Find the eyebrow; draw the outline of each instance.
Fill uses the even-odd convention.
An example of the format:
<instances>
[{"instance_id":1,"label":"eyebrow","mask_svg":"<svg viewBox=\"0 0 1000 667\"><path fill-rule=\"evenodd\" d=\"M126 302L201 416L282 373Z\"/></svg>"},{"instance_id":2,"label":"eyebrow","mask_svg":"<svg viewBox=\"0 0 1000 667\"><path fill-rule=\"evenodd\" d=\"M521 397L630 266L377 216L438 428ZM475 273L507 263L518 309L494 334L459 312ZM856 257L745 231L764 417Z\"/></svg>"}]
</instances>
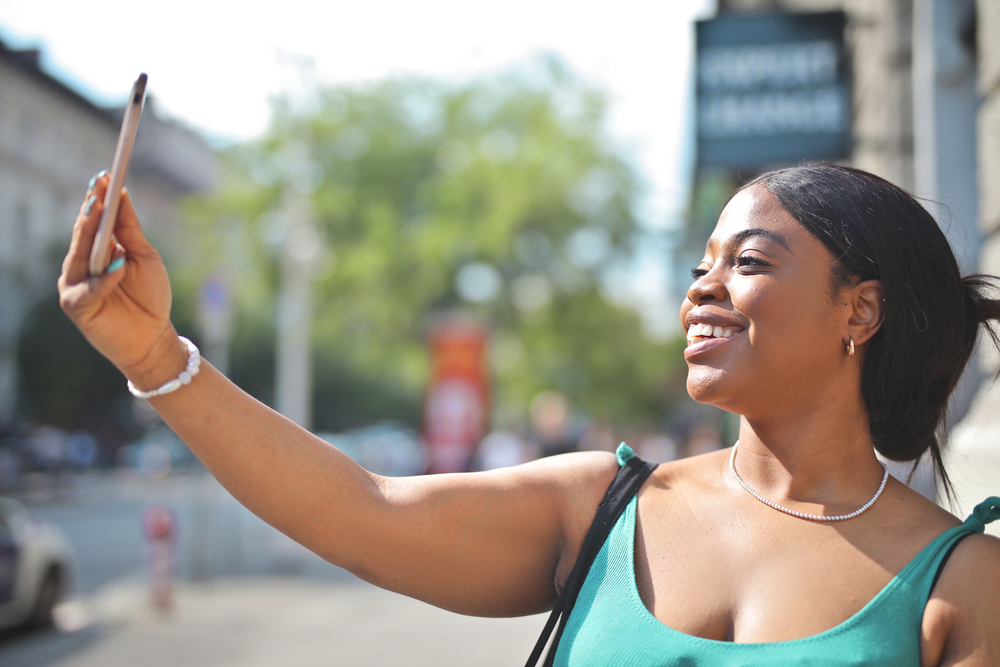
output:
<instances>
[{"instance_id":1,"label":"eyebrow","mask_svg":"<svg viewBox=\"0 0 1000 667\"><path fill-rule=\"evenodd\" d=\"M734 244L740 244L749 238L760 237L770 240L778 244L789 252L792 252L786 240L780 235L762 228L750 228L739 231L732 236L730 242Z\"/></svg>"}]
</instances>

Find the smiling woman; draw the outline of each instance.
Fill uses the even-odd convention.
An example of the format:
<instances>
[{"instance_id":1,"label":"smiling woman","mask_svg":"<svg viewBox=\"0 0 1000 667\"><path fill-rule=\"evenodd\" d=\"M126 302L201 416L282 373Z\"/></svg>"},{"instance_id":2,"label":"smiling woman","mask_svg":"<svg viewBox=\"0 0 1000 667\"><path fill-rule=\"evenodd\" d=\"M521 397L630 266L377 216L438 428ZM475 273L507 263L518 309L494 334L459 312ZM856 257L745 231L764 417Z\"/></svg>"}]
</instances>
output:
<instances>
[{"instance_id":1,"label":"smiling woman","mask_svg":"<svg viewBox=\"0 0 1000 667\"><path fill-rule=\"evenodd\" d=\"M739 447L660 465L645 479L630 452L570 454L485 473L386 478L367 472L334 447L248 397L179 338L170 321L170 283L160 258L145 239L127 195L118 216L113 257L126 260L117 271L90 279L86 268L108 177L95 180L92 207L82 207L59 282L61 305L93 345L109 358L236 498L268 522L327 559L383 587L462 613L501 616L565 609L547 665L1000 665L1000 541L980 534L1000 513L1000 498L991 498L963 523L886 474L875 453L910 461L930 452L943 476L937 435L951 391L971 354L981 324L990 325L1000 310L987 294L997 283L987 276L961 278L952 251L929 215L907 194L874 176L842 167L814 166L765 174L737 193L722 213L681 312L688 334L688 388L693 397L741 415Z\"/></svg>"}]
</instances>

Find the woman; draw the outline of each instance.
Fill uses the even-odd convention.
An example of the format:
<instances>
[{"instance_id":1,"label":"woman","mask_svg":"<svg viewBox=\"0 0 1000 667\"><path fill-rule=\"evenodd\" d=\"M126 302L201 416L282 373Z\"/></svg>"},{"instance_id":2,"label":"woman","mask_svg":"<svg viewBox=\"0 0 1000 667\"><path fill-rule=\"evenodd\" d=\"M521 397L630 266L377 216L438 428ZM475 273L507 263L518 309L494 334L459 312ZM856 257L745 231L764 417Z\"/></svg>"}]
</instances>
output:
<instances>
[{"instance_id":1,"label":"woman","mask_svg":"<svg viewBox=\"0 0 1000 667\"><path fill-rule=\"evenodd\" d=\"M971 353L979 324L995 316L998 307L978 294L984 281L960 278L954 256L934 222L914 200L880 178L841 167L815 166L767 174L737 192L720 217L681 313L688 335L689 392L696 399L742 415L738 448L661 465L647 480L596 560L559 646L556 664L702 665L854 664L998 665L1000 649L1000 541L978 534L990 511L970 527L885 474L874 450L898 460L914 460L927 451L941 465L936 436L950 394ZM576 558L598 503L619 466L611 453L574 453L488 473L391 478L369 474L331 446L250 398L206 363L189 383L149 401L232 494L259 516L325 558L383 587L462 613L495 616L530 614L550 607ZM143 236L131 202L125 197L115 231L118 242L108 274L90 280L86 264L108 179L95 180L77 223L59 283L62 306L88 339L140 390L151 390L196 367L169 321L170 287L163 263Z\"/></svg>"}]
</instances>

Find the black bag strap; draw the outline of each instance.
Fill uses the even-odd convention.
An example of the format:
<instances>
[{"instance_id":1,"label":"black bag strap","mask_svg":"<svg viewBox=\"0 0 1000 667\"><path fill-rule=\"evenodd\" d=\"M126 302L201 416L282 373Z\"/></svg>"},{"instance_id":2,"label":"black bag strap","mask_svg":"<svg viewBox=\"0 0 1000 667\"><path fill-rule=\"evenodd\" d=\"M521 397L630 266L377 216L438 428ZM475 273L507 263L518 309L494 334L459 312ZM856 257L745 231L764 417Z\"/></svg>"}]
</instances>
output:
<instances>
[{"instance_id":1,"label":"black bag strap","mask_svg":"<svg viewBox=\"0 0 1000 667\"><path fill-rule=\"evenodd\" d=\"M577 559L527 662L525 667L535 667L552 632L558 621L558 628L543 665L549 667L553 664L557 648L570 614L591 566L621 514L657 464L647 462L633 456L622 465L599 506Z\"/></svg>"}]
</instances>

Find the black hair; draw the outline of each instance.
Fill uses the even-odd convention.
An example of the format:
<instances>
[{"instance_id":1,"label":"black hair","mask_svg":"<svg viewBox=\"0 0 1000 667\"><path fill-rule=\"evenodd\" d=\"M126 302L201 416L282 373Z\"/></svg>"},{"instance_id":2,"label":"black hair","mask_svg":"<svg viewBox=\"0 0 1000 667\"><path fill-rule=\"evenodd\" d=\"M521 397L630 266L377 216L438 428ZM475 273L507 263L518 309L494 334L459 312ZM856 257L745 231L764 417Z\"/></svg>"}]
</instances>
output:
<instances>
[{"instance_id":1,"label":"black hair","mask_svg":"<svg viewBox=\"0 0 1000 667\"><path fill-rule=\"evenodd\" d=\"M862 280L879 279L884 291L884 320L878 332L864 346L861 392L869 417L872 440L877 451L890 460L916 462L928 451L948 499L954 492L943 464L939 435L944 429L949 399L974 350L981 323L999 348L1000 340L993 321L1000 317L1000 303L986 296L997 288L997 278L981 275L962 277L955 255L936 221L917 200L900 188L875 175L848 167L816 164L768 172L743 185L743 189L761 183L804 228L826 246L835 259L832 269L833 290Z\"/></svg>"}]
</instances>

